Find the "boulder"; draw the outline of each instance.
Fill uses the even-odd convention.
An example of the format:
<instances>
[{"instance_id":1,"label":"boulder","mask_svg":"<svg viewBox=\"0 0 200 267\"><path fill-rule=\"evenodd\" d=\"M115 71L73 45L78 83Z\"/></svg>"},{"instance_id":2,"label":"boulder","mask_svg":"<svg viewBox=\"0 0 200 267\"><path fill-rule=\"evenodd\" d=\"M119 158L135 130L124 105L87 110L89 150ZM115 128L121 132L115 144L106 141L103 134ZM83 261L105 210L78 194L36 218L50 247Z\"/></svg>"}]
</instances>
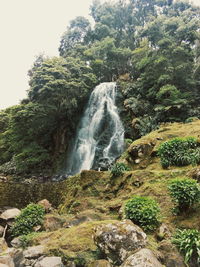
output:
<instances>
[{"instance_id":1,"label":"boulder","mask_svg":"<svg viewBox=\"0 0 200 267\"><path fill-rule=\"evenodd\" d=\"M13 263L14 261L14 266L18 266L22 267L21 264L21 263L23 260L23 253L22 249L8 248L4 253L4 255L6 255L11 258L12 258Z\"/></svg>"},{"instance_id":2,"label":"boulder","mask_svg":"<svg viewBox=\"0 0 200 267\"><path fill-rule=\"evenodd\" d=\"M24 258L29 259L33 259L38 258L43 255L44 255L44 246L40 245L37 246L29 247L23 252L23 254Z\"/></svg>"},{"instance_id":3,"label":"boulder","mask_svg":"<svg viewBox=\"0 0 200 267\"><path fill-rule=\"evenodd\" d=\"M13 219L14 219L18 216L20 215L21 211L19 209L15 208L10 208L12 209L8 209L1 214L0 219L2 219L7 221Z\"/></svg>"},{"instance_id":4,"label":"boulder","mask_svg":"<svg viewBox=\"0 0 200 267\"><path fill-rule=\"evenodd\" d=\"M111 267L111 263L110 265L109 261L105 260L101 259L103 260L97 260L91 263L88 267Z\"/></svg>"},{"instance_id":5,"label":"boulder","mask_svg":"<svg viewBox=\"0 0 200 267\"><path fill-rule=\"evenodd\" d=\"M0 267L9 267L9 265L5 264L1 264L0 262Z\"/></svg>"},{"instance_id":6,"label":"boulder","mask_svg":"<svg viewBox=\"0 0 200 267\"><path fill-rule=\"evenodd\" d=\"M163 267L163 266L157 259L151 250L144 248L142 249L139 250L139 251L132 255L128 257L124 263L123 263L122 267Z\"/></svg>"},{"instance_id":7,"label":"boulder","mask_svg":"<svg viewBox=\"0 0 200 267\"><path fill-rule=\"evenodd\" d=\"M44 199L38 202L38 204L42 206L43 207L44 207L46 213L50 212L52 209L52 204L46 199Z\"/></svg>"},{"instance_id":8,"label":"boulder","mask_svg":"<svg viewBox=\"0 0 200 267\"><path fill-rule=\"evenodd\" d=\"M129 220L124 220L124 221L98 226L95 230L94 240L99 249L106 255L109 261L113 264L120 265L130 255L136 250L145 246L147 241L147 237L141 228L134 224Z\"/></svg>"},{"instance_id":9,"label":"boulder","mask_svg":"<svg viewBox=\"0 0 200 267\"><path fill-rule=\"evenodd\" d=\"M51 256L53 257L45 257L40 260L37 262L36 263L34 266L35 267L64 267L63 263L62 262L61 257L55 257Z\"/></svg>"}]
</instances>

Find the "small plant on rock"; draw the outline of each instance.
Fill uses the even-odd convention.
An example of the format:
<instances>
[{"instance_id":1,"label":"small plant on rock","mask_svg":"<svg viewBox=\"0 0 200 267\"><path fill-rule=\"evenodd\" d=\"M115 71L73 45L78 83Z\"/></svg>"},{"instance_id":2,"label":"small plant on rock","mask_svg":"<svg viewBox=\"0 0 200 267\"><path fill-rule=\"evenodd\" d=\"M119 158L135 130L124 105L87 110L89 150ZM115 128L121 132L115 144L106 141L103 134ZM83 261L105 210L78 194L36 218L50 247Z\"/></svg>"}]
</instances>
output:
<instances>
[{"instance_id":1,"label":"small plant on rock","mask_svg":"<svg viewBox=\"0 0 200 267\"><path fill-rule=\"evenodd\" d=\"M122 163L115 163L111 168L111 173L113 177L117 177L121 175L126 171L129 171L130 170L128 166L126 164Z\"/></svg>"},{"instance_id":2,"label":"small plant on rock","mask_svg":"<svg viewBox=\"0 0 200 267\"><path fill-rule=\"evenodd\" d=\"M190 137L186 137L188 138L175 138L165 142L160 145L158 149L158 154L160 157L163 168L166 168L170 166L185 166L190 164L195 165L199 163L200 161L200 150L198 142L196 138Z\"/></svg>"},{"instance_id":3,"label":"small plant on rock","mask_svg":"<svg viewBox=\"0 0 200 267\"><path fill-rule=\"evenodd\" d=\"M176 213L180 213L186 211L188 211L192 206L200 201L200 186L197 182L196 180L188 178L177 178L170 181L169 184L168 188L171 196L176 206L175 209Z\"/></svg>"},{"instance_id":4,"label":"small plant on rock","mask_svg":"<svg viewBox=\"0 0 200 267\"><path fill-rule=\"evenodd\" d=\"M131 220L136 224L140 226L145 230L147 230L151 231L156 229L159 224L159 217L160 209L158 204L156 201L149 197L134 196L132 199L128 200L125 206L125 214L126 218Z\"/></svg>"},{"instance_id":5,"label":"small plant on rock","mask_svg":"<svg viewBox=\"0 0 200 267\"><path fill-rule=\"evenodd\" d=\"M26 235L32 232L33 232L35 226L38 226L42 224L45 212L45 208L40 205L36 204L29 204L26 208L22 209L21 214L17 217L15 222L11 229L12 234L13 236L17 236Z\"/></svg>"},{"instance_id":6,"label":"small plant on rock","mask_svg":"<svg viewBox=\"0 0 200 267\"><path fill-rule=\"evenodd\" d=\"M193 265L195 266L199 266L200 262L200 233L198 230L192 229L185 229L183 230L177 230L172 240L172 243L176 245L179 250L184 256L185 263L187 264L190 262L197 265Z\"/></svg>"}]
</instances>

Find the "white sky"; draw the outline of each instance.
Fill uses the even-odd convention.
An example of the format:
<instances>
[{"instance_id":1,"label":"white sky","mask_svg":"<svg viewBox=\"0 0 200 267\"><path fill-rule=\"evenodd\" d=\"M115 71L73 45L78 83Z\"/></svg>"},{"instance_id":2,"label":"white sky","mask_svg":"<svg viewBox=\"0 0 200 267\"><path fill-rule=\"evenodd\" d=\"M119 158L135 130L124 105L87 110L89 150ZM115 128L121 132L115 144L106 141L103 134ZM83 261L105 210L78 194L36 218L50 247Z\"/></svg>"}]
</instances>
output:
<instances>
[{"instance_id":1,"label":"white sky","mask_svg":"<svg viewBox=\"0 0 200 267\"><path fill-rule=\"evenodd\" d=\"M2 109L12 105L18 104L20 100L26 97L26 91L28 88L28 79L27 72L31 67L35 59L35 56L43 52L49 56L54 56L58 55L58 49L61 36L65 30L70 20L74 19L77 16L87 16L89 13L89 7L93 0L0 0L0 75L0 109ZM193 3L200 4L200 0L193 0Z\"/></svg>"},{"instance_id":2,"label":"white sky","mask_svg":"<svg viewBox=\"0 0 200 267\"><path fill-rule=\"evenodd\" d=\"M20 100L26 97L26 91L28 88L28 81L27 72L31 67L35 59L35 56L42 52L49 56L54 56L58 55L58 49L61 36L66 29L69 21L80 15L87 16L89 12L89 7L93 0L0 0L0 82L0 109L13 105L18 104Z\"/></svg>"}]
</instances>

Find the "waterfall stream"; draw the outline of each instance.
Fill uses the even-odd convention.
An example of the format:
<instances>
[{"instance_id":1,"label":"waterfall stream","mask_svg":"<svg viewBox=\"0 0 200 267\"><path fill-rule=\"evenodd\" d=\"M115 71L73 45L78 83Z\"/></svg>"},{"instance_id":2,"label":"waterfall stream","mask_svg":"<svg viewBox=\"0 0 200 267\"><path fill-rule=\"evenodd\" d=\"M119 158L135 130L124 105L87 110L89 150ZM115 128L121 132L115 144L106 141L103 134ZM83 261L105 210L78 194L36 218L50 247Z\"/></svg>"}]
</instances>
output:
<instances>
[{"instance_id":1,"label":"waterfall stream","mask_svg":"<svg viewBox=\"0 0 200 267\"><path fill-rule=\"evenodd\" d=\"M112 82L102 83L96 87L91 94L88 104L80 123L75 140L68 162L68 167L67 174L74 174L78 173L82 170L97 169L110 164L123 152L124 146L124 129L115 104L116 92L116 83Z\"/></svg>"}]
</instances>

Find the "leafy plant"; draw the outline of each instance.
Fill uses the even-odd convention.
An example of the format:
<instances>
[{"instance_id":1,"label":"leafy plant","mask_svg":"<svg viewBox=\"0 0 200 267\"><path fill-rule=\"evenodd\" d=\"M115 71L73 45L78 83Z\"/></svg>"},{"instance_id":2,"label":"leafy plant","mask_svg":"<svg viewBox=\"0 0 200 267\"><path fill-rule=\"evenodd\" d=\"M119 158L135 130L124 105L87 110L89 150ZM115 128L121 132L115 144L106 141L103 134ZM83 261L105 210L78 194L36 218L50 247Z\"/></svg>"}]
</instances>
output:
<instances>
[{"instance_id":1,"label":"leafy plant","mask_svg":"<svg viewBox=\"0 0 200 267\"><path fill-rule=\"evenodd\" d=\"M172 180L171 180L168 187L171 196L176 205L176 208L178 212L186 211L190 209L194 204L200 201L200 186L197 182L196 180L188 178L177 178Z\"/></svg>"},{"instance_id":2,"label":"leafy plant","mask_svg":"<svg viewBox=\"0 0 200 267\"><path fill-rule=\"evenodd\" d=\"M20 236L19 241L20 239L20 246L24 249L31 245L32 241L36 234L37 233L31 233L27 235L24 235Z\"/></svg>"},{"instance_id":3,"label":"leafy plant","mask_svg":"<svg viewBox=\"0 0 200 267\"><path fill-rule=\"evenodd\" d=\"M198 266L199 263L200 265L200 233L198 230L194 229L185 229L183 230L177 230L172 240L172 243L175 244L180 251L184 255L184 259L186 264L190 262L188 261L192 261L193 265L194 263L198 264L194 266Z\"/></svg>"},{"instance_id":4,"label":"leafy plant","mask_svg":"<svg viewBox=\"0 0 200 267\"><path fill-rule=\"evenodd\" d=\"M137 127L136 127L139 131L140 136L143 136L158 128L158 124L156 120L157 119L150 116L144 116L143 118L139 119Z\"/></svg>"},{"instance_id":5,"label":"leafy plant","mask_svg":"<svg viewBox=\"0 0 200 267\"><path fill-rule=\"evenodd\" d=\"M21 214L17 217L15 222L11 229L11 232L13 236L27 235L28 234L32 232L33 232L35 226L41 225L42 224L45 212L45 208L37 204L32 204L34 203L30 204L26 207L27 208L22 209Z\"/></svg>"},{"instance_id":6,"label":"leafy plant","mask_svg":"<svg viewBox=\"0 0 200 267\"><path fill-rule=\"evenodd\" d=\"M170 166L185 166L190 164L194 165L200 162L200 150L198 142L196 138L192 137L189 137L185 138L175 138L165 142L160 145L158 149L158 154L160 157L163 168L166 168Z\"/></svg>"},{"instance_id":7,"label":"leafy plant","mask_svg":"<svg viewBox=\"0 0 200 267\"><path fill-rule=\"evenodd\" d=\"M159 217L160 209L157 202L151 198L149 197L134 196L132 199L128 200L125 206L125 214L126 218L131 219L134 223L139 225L140 226L145 230L149 230L151 231L155 229L159 224Z\"/></svg>"},{"instance_id":8,"label":"leafy plant","mask_svg":"<svg viewBox=\"0 0 200 267\"><path fill-rule=\"evenodd\" d=\"M111 168L111 173L113 177L117 177L121 175L126 171L130 170L128 166L126 164L122 163L115 163Z\"/></svg>"}]
</instances>

